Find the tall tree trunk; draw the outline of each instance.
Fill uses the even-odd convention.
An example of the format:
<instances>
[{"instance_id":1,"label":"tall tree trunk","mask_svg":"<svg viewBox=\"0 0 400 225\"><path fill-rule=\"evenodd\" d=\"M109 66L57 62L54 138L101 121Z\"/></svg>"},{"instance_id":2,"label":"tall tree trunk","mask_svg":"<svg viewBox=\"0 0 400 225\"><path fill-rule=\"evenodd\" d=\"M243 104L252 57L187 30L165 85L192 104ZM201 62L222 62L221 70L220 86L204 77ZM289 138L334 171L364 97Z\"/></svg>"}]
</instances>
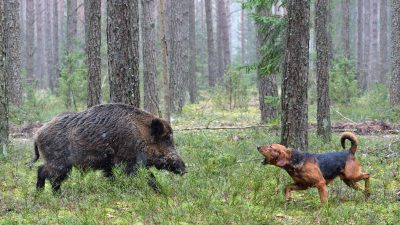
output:
<instances>
[{"instance_id":1,"label":"tall tree trunk","mask_svg":"<svg viewBox=\"0 0 400 225\"><path fill-rule=\"evenodd\" d=\"M224 18L222 39L224 52L223 54L225 70L229 67L231 63L230 48L230 3L231 5L230 0L223 0L226 1L225 7L225 11Z\"/></svg>"},{"instance_id":2,"label":"tall tree trunk","mask_svg":"<svg viewBox=\"0 0 400 225\"><path fill-rule=\"evenodd\" d=\"M4 16L5 14L3 2L5 1L0 1L0 154L6 155L7 154L9 131L9 122L8 120L9 116L8 105L9 107L8 90L8 81L7 74L5 70L5 63L4 59L7 57L5 49L5 36L4 38L5 30Z\"/></svg>"},{"instance_id":3,"label":"tall tree trunk","mask_svg":"<svg viewBox=\"0 0 400 225\"><path fill-rule=\"evenodd\" d=\"M244 9L242 8L240 12L240 39L241 45L240 43L241 57L241 63L244 64L246 63L245 56L245 30L244 25L245 27L245 22ZM240 2L244 3L244 0L243 0Z\"/></svg>"},{"instance_id":4,"label":"tall tree trunk","mask_svg":"<svg viewBox=\"0 0 400 225\"><path fill-rule=\"evenodd\" d=\"M110 102L120 102L138 107L140 106L139 78L139 65L138 42L139 42L138 21L139 16L138 9L138 0L107 0L107 32L108 54L108 62L110 89Z\"/></svg>"},{"instance_id":5,"label":"tall tree trunk","mask_svg":"<svg viewBox=\"0 0 400 225\"><path fill-rule=\"evenodd\" d=\"M330 109L329 86L329 50L328 45L329 37L328 26L329 4L329 0L317 0L316 5L316 15L315 19L316 33L317 64L317 95L318 100L317 109L317 131L318 135L322 136L325 141L331 141L331 132Z\"/></svg>"},{"instance_id":6,"label":"tall tree trunk","mask_svg":"<svg viewBox=\"0 0 400 225\"><path fill-rule=\"evenodd\" d=\"M214 46L214 42L213 23L212 7L211 0L205 0L206 21L207 31L207 36L208 56L208 82L210 87L211 87L215 86L216 82L217 73L217 69L215 64L216 62Z\"/></svg>"},{"instance_id":7,"label":"tall tree trunk","mask_svg":"<svg viewBox=\"0 0 400 225\"><path fill-rule=\"evenodd\" d=\"M388 61L388 52L387 23L387 0L381 0L380 3L380 26L379 24L380 30L380 35L379 39L380 45L380 64L379 68L380 68L378 75L378 79L379 83L386 83L387 85L388 66L389 62Z\"/></svg>"},{"instance_id":8,"label":"tall tree trunk","mask_svg":"<svg viewBox=\"0 0 400 225\"><path fill-rule=\"evenodd\" d=\"M48 81L48 85L52 91L53 89L54 91L54 85L55 79L53 71L53 67L54 63L53 60L54 53L53 55L52 49L53 45L52 40L53 35L51 27L52 25L52 19L51 15L52 9L52 0L45 0L45 15L46 19L45 28L45 36L46 42L45 46L46 56L46 67L47 71L46 72Z\"/></svg>"},{"instance_id":9,"label":"tall tree trunk","mask_svg":"<svg viewBox=\"0 0 400 225\"><path fill-rule=\"evenodd\" d=\"M186 87L187 75L189 72L189 13L188 0L180 1L173 0L170 2L171 6L170 23L169 32L170 36L169 41L171 47L170 50L169 60L170 70L170 85L171 105L173 112L177 112L180 113L184 104Z\"/></svg>"},{"instance_id":10,"label":"tall tree trunk","mask_svg":"<svg viewBox=\"0 0 400 225\"><path fill-rule=\"evenodd\" d=\"M143 20L141 23L142 28L143 52L143 68L144 90L144 109L153 114L158 116L160 113L159 105L157 71L156 64L156 31L155 27L156 15L156 4L155 0L141 0Z\"/></svg>"},{"instance_id":11,"label":"tall tree trunk","mask_svg":"<svg viewBox=\"0 0 400 225\"><path fill-rule=\"evenodd\" d=\"M391 9L392 11L392 67L392 73L390 93L390 102L392 106L400 106L400 1L393 0Z\"/></svg>"},{"instance_id":12,"label":"tall tree trunk","mask_svg":"<svg viewBox=\"0 0 400 225\"><path fill-rule=\"evenodd\" d=\"M77 37L77 0L67 0L67 47L66 45L67 54L71 54L74 50L74 42Z\"/></svg>"},{"instance_id":13,"label":"tall tree trunk","mask_svg":"<svg viewBox=\"0 0 400 225\"><path fill-rule=\"evenodd\" d=\"M363 73L364 78L362 79L361 88L362 86L362 91L365 91L367 88L367 80L369 79L370 75L370 55L371 35L370 37L371 32L371 28L370 24L371 18L370 10L371 6L371 0L363 0L364 6L364 18L363 16L364 24L364 52L363 56L364 62L364 75Z\"/></svg>"},{"instance_id":14,"label":"tall tree trunk","mask_svg":"<svg viewBox=\"0 0 400 225\"><path fill-rule=\"evenodd\" d=\"M55 88L58 84L58 79L60 76L60 71L59 64L60 66L59 57L59 47L60 49L59 40L59 18L58 1L54 1L53 4L53 35L53 58L54 86Z\"/></svg>"},{"instance_id":15,"label":"tall tree trunk","mask_svg":"<svg viewBox=\"0 0 400 225\"><path fill-rule=\"evenodd\" d=\"M190 53L189 80L189 92L190 100L191 104L196 102L198 93L197 92L196 70L196 33L195 24L196 26L195 19L195 0L189 0L189 41Z\"/></svg>"},{"instance_id":16,"label":"tall tree trunk","mask_svg":"<svg viewBox=\"0 0 400 225\"><path fill-rule=\"evenodd\" d=\"M363 59L364 61L363 52L363 4L364 0L357 0L357 50L357 57L356 74L356 78L358 82L358 85L361 90L362 87L363 79L366 79L363 75Z\"/></svg>"},{"instance_id":17,"label":"tall tree trunk","mask_svg":"<svg viewBox=\"0 0 400 225\"><path fill-rule=\"evenodd\" d=\"M162 74L163 80L164 104L164 119L169 122L170 122L171 114L171 105L169 89L169 75L168 54L168 46L167 42L165 29L166 27L165 18L166 20L165 5L165 0L160 0L159 4L160 6L159 16L160 22L159 21L160 30L160 34L162 53L163 75Z\"/></svg>"},{"instance_id":18,"label":"tall tree trunk","mask_svg":"<svg viewBox=\"0 0 400 225\"><path fill-rule=\"evenodd\" d=\"M101 47L101 1L95 0L86 0L87 8L85 8L85 16L87 27L85 37L87 37L86 48L87 55L88 73L88 93L87 106L88 108L101 103L101 55L100 51Z\"/></svg>"},{"instance_id":19,"label":"tall tree trunk","mask_svg":"<svg viewBox=\"0 0 400 225\"><path fill-rule=\"evenodd\" d=\"M379 72L379 51L378 40L379 36L378 31L379 30L378 25L379 10L378 9L378 0L372 0L371 17L372 15L371 21L372 19L371 32L371 47L370 62L371 66L370 75L368 78L368 82L367 86L369 87L374 85L377 81L377 77Z\"/></svg>"},{"instance_id":20,"label":"tall tree trunk","mask_svg":"<svg viewBox=\"0 0 400 225\"><path fill-rule=\"evenodd\" d=\"M350 0L343 0L342 3L343 22L342 27L342 39L343 45L342 47L344 56L347 61L346 65L344 69L345 76L348 76L350 60L350 12ZM319 9L315 10L318 11L318 10Z\"/></svg>"},{"instance_id":21,"label":"tall tree trunk","mask_svg":"<svg viewBox=\"0 0 400 225\"><path fill-rule=\"evenodd\" d=\"M20 106L22 103L22 95L21 78L20 71L21 67L20 54L20 37L19 14L19 1L9 0L4 0L4 9L5 25L4 23L5 31L5 47L6 55L7 55L5 64L9 87L11 87L8 90L11 103L15 104L16 106Z\"/></svg>"},{"instance_id":22,"label":"tall tree trunk","mask_svg":"<svg viewBox=\"0 0 400 225\"><path fill-rule=\"evenodd\" d=\"M296 148L302 151L306 151L308 146L308 135L307 131L308 127L308 102L307 89L308 79L309 57L309 41L310 37L309 30L310 4L309 0L288 0L288 25L286 45L286 51L283 71L282 96L282 127L281 142L283 145Z\"/></svg>"},{"instance_id":23,"label":"tall tree trunk","mask_svg":"<svg viewBox=\"0 0 400 225\"><path fill-rule=\"evenodd\" d=\"M224 72L225 68L224 61L223 37L224 27L224 21L226 16L225 13L226 8L225 7L225 0L221 0L217 1L217 52L216 50L217 56L217 64L218 62L217 69L218 69L217 74L217 79L219 82L223 80Z\"/></svg>"},{"instance_id":24,"label":"tall tree trunk","mask_svg":"<svg viewBox=\"0 0 400 225\"><path fill-rule=\"evenodd\" d=\"M34 79L34 64L35 52L34 48L35 18L35 1L33 0L27 0L26 3L26 33L26 64L27 78L27 82L30 84Z\"/></svg>"},{"instance_id":25,"label":"tall tree trunk","mask_svg":"<svg viewBox=\"0 0 400 225\"><path fill-rule=\"evenodd\" d=\"M259 106L261 113L261 123L268 123L272 119L276 118L278 113L276 105L272 105L266 101L266 98L278 98L278 91L276 79L276 75L272 74L263 74L261 68L265 68L267 60L263 60L263 54L262 47L264 46L266 39L266 34L261 24L256 23L257 39L257 57L260 63L257 68L257 83L259 95ZM256 13L260 16L270 16L269 9L259 8Z\"/></svg>"}]
</instances>

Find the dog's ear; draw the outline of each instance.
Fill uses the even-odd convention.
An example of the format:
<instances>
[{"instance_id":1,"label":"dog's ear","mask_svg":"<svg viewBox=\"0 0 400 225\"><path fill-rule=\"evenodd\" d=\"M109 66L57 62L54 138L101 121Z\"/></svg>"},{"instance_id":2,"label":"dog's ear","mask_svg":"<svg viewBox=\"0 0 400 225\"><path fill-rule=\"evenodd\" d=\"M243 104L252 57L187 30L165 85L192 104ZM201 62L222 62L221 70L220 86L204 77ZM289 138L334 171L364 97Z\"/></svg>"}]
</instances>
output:
<instances>
[{"instance_id":1,"label":"dog's ear","mask_svg":"<svg viewBox=\"0 0 400 225\"><path fill-rule=\"evenodd\" d=\"M280 167L284 167L284 166L288 165L289 162L287 158L283 156L280 156L277 161L276 164L276 165Z\"/></svg>"},{"instance_id":2,"label":"dog's ear","mask_svg":"<svg viewBox=\"0 0 400 225\"><path fill-rule=\"evenodd\" d=\"M287 148L283 146L282 145L283 149L279 149L279 154L278 159L276 163L277 166L283 167L289 164L290 151L291 150Z\"/></svg>"}]
</instances>

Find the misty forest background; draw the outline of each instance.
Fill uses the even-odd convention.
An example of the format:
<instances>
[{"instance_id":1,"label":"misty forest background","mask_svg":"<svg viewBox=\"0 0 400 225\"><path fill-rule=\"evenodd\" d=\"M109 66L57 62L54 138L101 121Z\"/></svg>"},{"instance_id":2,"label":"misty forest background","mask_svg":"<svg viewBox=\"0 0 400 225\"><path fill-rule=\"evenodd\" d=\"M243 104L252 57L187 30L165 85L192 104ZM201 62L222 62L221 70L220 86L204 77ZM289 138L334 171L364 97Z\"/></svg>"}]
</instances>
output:
<instances>
[{"instance_id":1,"label":"misty forest background","mask_svg":"<svg viewBox=\"0 0 400 225\"><path fill-rule=\"evenodd\" d=\"M186 222L224 224L303 223L398 223L400 216L396 203L400 196L399 132L400 110L400 1L388 0L140 0L0 0L0 223L109 223L167 223ZM49 192L37 197L34 193L35 171L25 167L32 150L32 137L37 129L57 114L68 111L82 111L94 105L108 102L121 102L139 107L169 121L174 129L177 145L189 167L189 174L181 178L162 172L155 172L162 186L162 196L154 195L143 183L145 172L137 178L126 178L121 174L115 185L111 185L94 173L86 176L74 172L65 184L65 196L77 196L60 201ZM320 208L315 189L295 195L301 202L284 203L281 189L291 180L284 172L270 167L262 167L255 146L265 143L279 143L305 151L318 152L339 149L338 136L341 131L354 131L361 138L360 159L364 169L372 173L372 199L365 203L360 193L350 190L338 181L330 187L330 205ZM140 191L133 194L128 190L132 185Z\"/></svg>"}]
</instances>

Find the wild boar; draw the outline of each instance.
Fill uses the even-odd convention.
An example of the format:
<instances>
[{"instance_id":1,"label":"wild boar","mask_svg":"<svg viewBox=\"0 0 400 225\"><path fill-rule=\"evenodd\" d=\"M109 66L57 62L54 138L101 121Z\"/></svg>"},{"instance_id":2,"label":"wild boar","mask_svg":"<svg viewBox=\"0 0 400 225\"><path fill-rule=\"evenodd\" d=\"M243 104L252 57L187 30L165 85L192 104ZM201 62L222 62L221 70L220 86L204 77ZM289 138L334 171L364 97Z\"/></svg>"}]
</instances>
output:
<instances>
[{"instance_id":1,"label":"wild boar","mask_svg":"<svg viewBox=\"0 0 400 225\"><path fill-rule=\"evenodd\" d=\"M151 114L129 105L121 104L103 104L91 108L85 111L73 113L62 113L43 126L37 133L34 140L34 163L41 155L45 163L38 167L36 188L41 191L44 187L46 178L50 181L53 191L59 192L61 184L67 177L73 166L83 170L103 170L105 177L113 177L112 170L115 165L121 164L125 165L125 172L129 174L134 173L140 164L149 167L154 166L158 169L164 169L179 174L185 174L185 164L177 152L175 147L172 128L165 120L158 118ZM154 177L151 173L149 184L155 184Z\"/></svg>"}]
</instances>

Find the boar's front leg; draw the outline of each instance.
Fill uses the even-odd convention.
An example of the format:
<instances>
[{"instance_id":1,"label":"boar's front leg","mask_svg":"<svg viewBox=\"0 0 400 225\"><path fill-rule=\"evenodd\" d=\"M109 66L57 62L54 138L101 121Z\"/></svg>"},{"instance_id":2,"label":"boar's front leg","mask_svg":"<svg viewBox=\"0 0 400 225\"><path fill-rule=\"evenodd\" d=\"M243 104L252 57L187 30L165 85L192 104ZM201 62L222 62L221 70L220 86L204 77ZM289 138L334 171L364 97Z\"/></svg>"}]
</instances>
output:
<instances>
[{"instance_id":1,"label":"boar's front leg","mask_svg":"<svg viewBox=\"0 0 400 225\"><path fill-rule=\"evenodd\" d=\"M139 160L136 160L136 162L129 163L126 165L126 169L125 170L126 174L131 175L131 174L136 175L138 171L138 169L142 166L146 166L142 164L144 163L142 162L137 162ZM148 180L147 182L150 187L157 193L160 193L161 191L158 185L156 178L152 172L148 171Z\"/></svg>"}]
</instances>

